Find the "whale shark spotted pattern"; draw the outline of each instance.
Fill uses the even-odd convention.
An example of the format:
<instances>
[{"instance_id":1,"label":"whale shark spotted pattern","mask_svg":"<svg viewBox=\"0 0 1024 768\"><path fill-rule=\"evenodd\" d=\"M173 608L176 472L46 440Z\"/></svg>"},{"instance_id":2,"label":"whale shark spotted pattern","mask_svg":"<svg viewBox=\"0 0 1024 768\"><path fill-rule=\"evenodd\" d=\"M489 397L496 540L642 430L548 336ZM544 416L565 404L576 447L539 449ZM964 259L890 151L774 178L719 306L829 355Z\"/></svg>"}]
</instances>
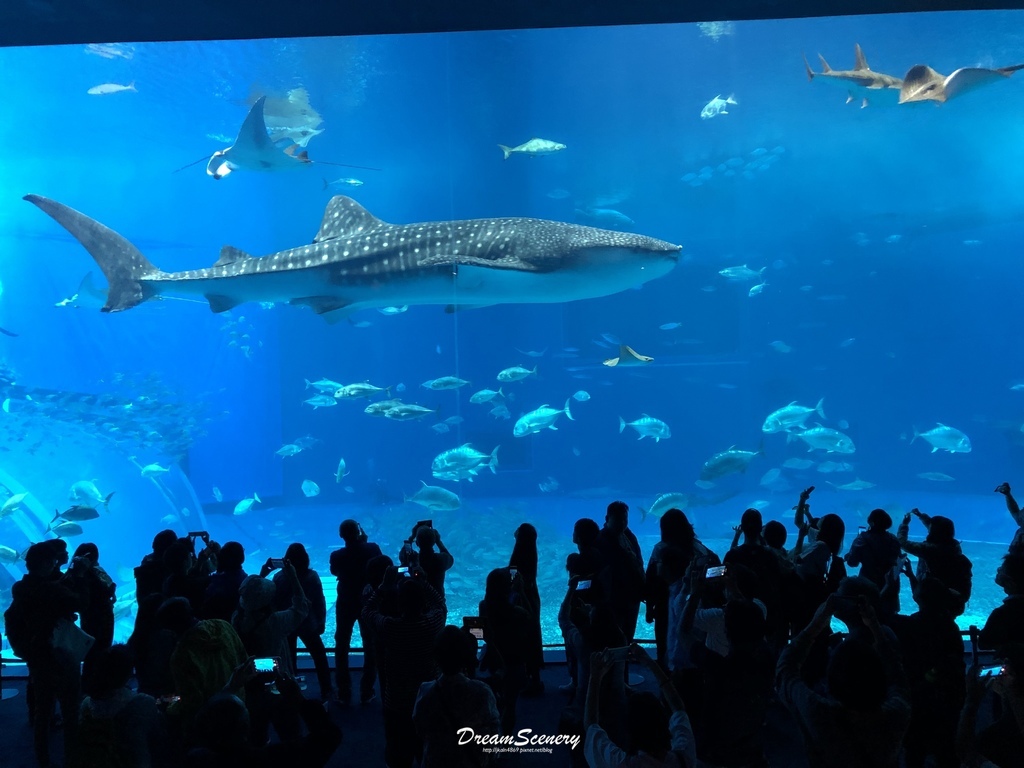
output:
<instances>
[{"instance_id":1,"label":"whale shark spotted pattern","mask_svg":"<svg viewBox=\"0 0 1024 768\"><path fill-rule=\"evenodd\" d=\"M217 262L210 268L168 273L156 268L131 242L104 225L63 204L37 195L24 197L55 219L89 251L106 276L110 287L104 312L124 311L160 294L188 294L205 296L214 312L223 312L248 301L281 302L307 306L334 321L362 309L407 305L445 305L449 311L506 303L556 303L609 295L667 274L677 263L681 246L645 236L532 218L499 218L396 225L381 221L351 198L336 195L327 205L319 232L312 243L256 258L232 246L224 246Z\"/></svg>"}]
</instances>

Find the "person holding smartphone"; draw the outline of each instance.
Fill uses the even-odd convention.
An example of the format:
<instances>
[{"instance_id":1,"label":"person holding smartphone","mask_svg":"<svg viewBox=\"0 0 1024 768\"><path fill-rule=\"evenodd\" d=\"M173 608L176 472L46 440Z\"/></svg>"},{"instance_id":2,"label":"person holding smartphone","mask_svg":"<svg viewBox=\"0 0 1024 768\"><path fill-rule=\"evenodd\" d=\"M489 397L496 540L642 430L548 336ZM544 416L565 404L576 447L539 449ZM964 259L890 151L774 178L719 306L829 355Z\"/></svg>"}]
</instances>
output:
<instances>
[{"instance_id":1,"label":"person holding smartphone","mask_svg":"<svg viewBox=\"0 0 1024 768\"><path fill-rule=\"evenodd\" d=\"M420 524L417 528L415 534L415 542L418 548L418 563L425 573L428 582L443 598L445 594L445 574L454 566L454 558L445 546L438 531L430 524Z\"/></svg>"},{"instance_id":2,"label":"person holding smartphone","mask_svg":"<svg viewBox=\"0 0 1024 768\"><path fill-rule=\"evenodd\" d=\"M590 662L591 673L584 715L586 739L583 749L589 768L617 768L621 766L638 765L662 768L689 768L698 764L692 727L682 699L664 671L640 646L633 644L626 648L610 649L592 654ZM634 694L629 697L626 718L631 754L627 752L611 739L602 725L602 686L611 671L626 659L644 666L657 682L671 713L667 712L658 697L648 692Z\"/></svg>"},{"instance_id":3,"label":"person holding smartphone","mask_svg":"<svg viewBox=\"0 0 1024 768\"><path fill-rule=\"evenodd\" d=\"M858 534L844 558L847 565L854 567L860 566L860 575L873 583L881 590L885 587L886 575L896 567L901 554L900 542L890 531L892 519L884 509L874 509L867 517L868 528ZM887 591L880 609L884 615L896 615L899 611L899 589Z\"/></svg>"}]
</instances>

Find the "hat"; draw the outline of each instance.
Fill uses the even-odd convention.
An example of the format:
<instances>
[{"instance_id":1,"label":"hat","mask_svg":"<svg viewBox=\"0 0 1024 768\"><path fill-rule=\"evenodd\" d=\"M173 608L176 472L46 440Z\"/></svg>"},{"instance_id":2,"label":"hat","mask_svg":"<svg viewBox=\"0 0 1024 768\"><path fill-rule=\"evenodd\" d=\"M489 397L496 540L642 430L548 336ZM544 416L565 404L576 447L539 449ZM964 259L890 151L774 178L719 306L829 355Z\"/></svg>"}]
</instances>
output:
<instances>
[{"instance_id":1,"label":"hat","mask_svg":"<svg viewBox=\"0 0 1024 768\"><path fill-rule=\"evenodd\" d=\"M245 578L239 587L240 605L243 611L254 612L264 609L273 602L276 592L276 585L271 581L259 575L250 575Z\"/></svg>"}]
</instances>

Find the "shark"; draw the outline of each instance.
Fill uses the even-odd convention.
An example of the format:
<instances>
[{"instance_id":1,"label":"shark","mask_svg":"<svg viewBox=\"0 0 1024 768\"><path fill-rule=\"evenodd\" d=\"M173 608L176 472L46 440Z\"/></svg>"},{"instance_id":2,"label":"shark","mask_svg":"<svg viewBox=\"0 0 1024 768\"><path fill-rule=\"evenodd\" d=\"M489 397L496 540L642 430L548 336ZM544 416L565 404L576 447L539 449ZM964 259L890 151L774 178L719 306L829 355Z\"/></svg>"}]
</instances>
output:
<instances>
[{"instance_id":1,"label":"shark","mask_svg":"<svg viewBox=\"0 0 1024 768\"><path fill-rule=\"evenodd\" d=\"M848 93L847 103L860 99L862 108L868 106L869 96L873 99L880 98L885 103L897 104L900 94L900 90L903 81L896 77L872 71L868 65L860 45L855 44L855 64L852 70L833 70L819 53L823 71L817 73L813 72L805 56L804 58L805 68L809 82L819 77L822 81L833 83L846 89Z\"/></svg>"},{"instance_id":2,"label":"shark","mask_svg":"<svg viewBox=\"0 0 1024 768\"><path fill-rule=\"evenodd\" d=\"M265 171L285 170L302 167L312 162L304 150L296 154L298 144L292 143L286 147L282 147L280 142L275 143L268 133L264 112L266 96L262 96L253 104L244 121L233 144L228 148L215 152L209 159L206 171L208 175L218 180L239 169Z\"/></svg>"},{"instance_id":3,"label":"shark","mask_svg":"<svg viewBox=\"0 0 1024 768\"><path fill-rule=\"evenodd\" d=\"M1015 72L1024 68L1024 64L993 69L976 67L959 68L946 77L927 65L919 64L911 68L904 77L899 96L899 104L930 101L944 103L955 97L986 84L1010 77Z\"/></svg>"},{"instance_id":4,"label":"shark","mask_svg":"<svg viewBox=\"0 0 1024 768\"><path fill-rule=\"evenodd\" d=\"M362 309L407 305L443 305L448 312L506 303L559 303L610 295L668 274L678 262L681 246L647 236L534 218L496 218L393 225L380 220L351 198L338 194L327 203L319 231L311 243L256 258L228 244L212 267L169 273L156 268L129 240L86 215L47 197L31 194L24 198L52 217L85 247L108 279L108 292L104 312L124 311L164 294L203 296L213 312L220 313L247 302L284 302L308 308L334 322Z\"/></svg>"}]
</instances>

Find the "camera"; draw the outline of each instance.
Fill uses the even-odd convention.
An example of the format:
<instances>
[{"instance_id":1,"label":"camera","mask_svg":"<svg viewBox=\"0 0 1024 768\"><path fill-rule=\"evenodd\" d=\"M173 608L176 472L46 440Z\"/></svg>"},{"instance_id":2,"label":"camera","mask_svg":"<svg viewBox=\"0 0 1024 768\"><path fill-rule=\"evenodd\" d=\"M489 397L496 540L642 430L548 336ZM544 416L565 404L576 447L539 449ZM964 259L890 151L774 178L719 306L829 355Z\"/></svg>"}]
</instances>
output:
<instances>
[{"instance_id":1,"label":"camera","mask_svg":"<svg viewBox=\"0 0 1024 768\"><path fill-rule=\"evenodd\" d=\"M402 566L397 569L398 574L406 578L410 578L412 575L408 566Z\"/></svg>"},{"instance_id":2,"label":"camera","mask_svg":"<svg viewBox=\"0 0 1024 768\"><path fill-rule=\"evenodd\" d=\"M285 565L285 560L282 558L271 558L267 560L272 569L282 569Z\"/></svg>"},{"instance_id":3,"label":"camera","mask_svg":"<svg viewBox=\"0 0 1024 768\"><path fill-rule=\"evenodd\" d=\"M714 566L707 569L705 573L705 579L714 579L724 577L727 575L728 569L727 565L723 565L719 566Z\"/></svg>"}]
</instances>

